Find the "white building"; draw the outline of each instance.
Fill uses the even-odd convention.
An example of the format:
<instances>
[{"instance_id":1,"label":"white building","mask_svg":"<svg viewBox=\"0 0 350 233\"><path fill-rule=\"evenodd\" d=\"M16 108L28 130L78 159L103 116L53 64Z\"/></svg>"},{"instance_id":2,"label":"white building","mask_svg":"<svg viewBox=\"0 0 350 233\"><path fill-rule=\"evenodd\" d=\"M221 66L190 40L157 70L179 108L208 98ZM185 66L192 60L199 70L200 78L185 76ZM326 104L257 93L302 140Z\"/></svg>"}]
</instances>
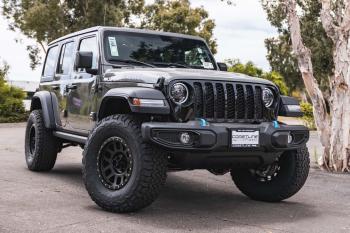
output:
<instances>
[{"instance_id":1,"label":"white building","mask_svg":"<svg viewBox=\"0 0 350 233\"><path fill-rule=\"evenodd\" d=\"M24 105L26 110L30 110L30 107L31 99L34 94L39 86L39 82L27 81L7 80L9 81L7 81L9 85L17 87L22 89L27 93L27 97L24 101Z\"/></svg>"}]
</instances>

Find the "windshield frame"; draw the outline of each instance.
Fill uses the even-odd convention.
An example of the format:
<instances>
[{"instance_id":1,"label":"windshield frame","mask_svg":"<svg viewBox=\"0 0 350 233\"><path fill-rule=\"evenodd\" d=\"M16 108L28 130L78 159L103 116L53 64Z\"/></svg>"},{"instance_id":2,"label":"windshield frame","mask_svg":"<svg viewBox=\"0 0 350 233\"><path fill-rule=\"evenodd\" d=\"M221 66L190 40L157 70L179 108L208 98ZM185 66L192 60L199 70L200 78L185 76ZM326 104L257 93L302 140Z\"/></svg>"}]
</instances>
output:
<instances>
[{"instance_id":1,"label":"windshield frame","mask_svg":"<svg viewBox=\"0 0 350 233\"><path fill-rule=\"evenodd\" d=\"M126 67L131 67L129 66L138 67L149 68L151 67L143 66L126 64L115 62L109 60L107 54L105 53L105 36L108 36L109 33L118 34L118 33L125 34L140 34L160 36L175 37L175 38L188 39L196 41L196 40L201 42L202 43L203 43L207 50L208 54L209 57L214 67L211 69L199 68L191 67L191 69L205 70L212 71L216 71L219 69L216 61L208 45L205 40L199 37L192 36L188 35L184 35L175 33L171 33L145 30L135 29L127 29L121 30L105 29L107 30L102 30L100 38L101 44L101 51L102 55L101 57L103 60L103 65L115 66ZM154 68L167 68L169 67L164 67L158 66ZM184 69L190 69L188 68L181 68ZM142 61L147 63L149 63L146 61ZM107 44L106 44L107 47L109 45ZM176 68L180 68L182 67L178 67Z\"/></svg>"}]
</instances>

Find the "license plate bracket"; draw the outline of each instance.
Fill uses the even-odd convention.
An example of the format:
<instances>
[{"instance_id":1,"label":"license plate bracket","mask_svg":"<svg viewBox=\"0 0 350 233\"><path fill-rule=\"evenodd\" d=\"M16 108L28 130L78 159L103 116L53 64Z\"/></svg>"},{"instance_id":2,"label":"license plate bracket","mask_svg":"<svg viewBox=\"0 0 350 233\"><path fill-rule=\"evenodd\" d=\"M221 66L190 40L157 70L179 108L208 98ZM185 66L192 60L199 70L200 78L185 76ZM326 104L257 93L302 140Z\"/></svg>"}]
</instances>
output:
<instances>
[{"instance_id":1,"label":"license plate bracket","mask_svg":"<svg viewBox=\"0 0 350 233\"><path fill-rule=\"evenodd\" d=\"M259 130L255 129L231 129L231 147L236 148L254 148L259 147L260 139L260 134Z\"/></svg>"}]
</instances>

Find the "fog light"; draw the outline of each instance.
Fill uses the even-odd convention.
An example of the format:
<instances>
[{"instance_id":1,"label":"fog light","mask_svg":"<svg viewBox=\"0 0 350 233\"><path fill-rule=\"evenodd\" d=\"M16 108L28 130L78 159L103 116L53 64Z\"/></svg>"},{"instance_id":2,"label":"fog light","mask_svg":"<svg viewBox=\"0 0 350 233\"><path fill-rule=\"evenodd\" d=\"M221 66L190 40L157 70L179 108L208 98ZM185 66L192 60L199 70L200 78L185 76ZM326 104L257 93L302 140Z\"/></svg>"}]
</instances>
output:
<instances>
[{"instance_id":1,"label":"fog light","mask_svg":"<svg viewBox=\"0 0 350 233\"><path fill-rule=\"evenodd\" d=\"M183 144L189 144L191 141L191 137L189 133L185 132L184 132L180 134L180 142Z\"/></svg>"},{"instance_id":2,"label":"fog light","mask_svg":"<svg viewBox=\"0 0 350 233\"><path fill-rule=\"evenodd\" d=\"M291 144L293 141L293 136L290 132L288 135L288 144Z\"/></svg>"}]
</instances>

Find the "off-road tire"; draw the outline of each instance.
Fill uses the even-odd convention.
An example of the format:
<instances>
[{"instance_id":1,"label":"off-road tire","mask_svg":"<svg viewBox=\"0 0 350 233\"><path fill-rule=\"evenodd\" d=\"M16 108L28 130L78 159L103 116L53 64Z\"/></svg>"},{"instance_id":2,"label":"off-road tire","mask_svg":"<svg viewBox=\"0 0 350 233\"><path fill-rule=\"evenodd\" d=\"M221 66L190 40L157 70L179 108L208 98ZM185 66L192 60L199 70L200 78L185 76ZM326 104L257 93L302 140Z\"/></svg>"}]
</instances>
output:
<instances>
[{"instance_id":1,"label":"off-road tire","mask_svg":"<svg viewBox=\"0 0 350 233\"><path fill-rule=\"evenodd\" d=\"M25 157L28 169L34 171L47 171L51 170L54 166L56 161L58 151L59 141L53 134L51 130L46 128L44 122L43 115L41 110L35 110L30 113L27 123L25 137ZM34 133L34 140L35 144L34 148L30 145L33 135L31 140L31 132Z\"/></svg>"},{"instance_id":2,"label":"off-road tire","mask_svg":"<svg viewBox=\"0 0 350 233\"><path fill-rule=\"evenodd\" d=\"M114 115L106 118L96 125L89 137L85 146L83 154L83 178L85 186L90 196L95 203L102 208L107 211L120 213L137 211L151 204L158 196L166 180L167 165L166 158L160 150L144 142L141 135L141 120L131 115ZM97 157L101 147L107 139L117 137L125 141L131 151L133 162L131 175L127 183L121 189L115 190L108 189L101 180L98 170L98 161Z\"/></svg>"},{"instance_id":3,"label":"off-road tire","mask_svg":"<svg viewBox=\"0 0 350 233\"><path fill-rule=\"evenodd\" d=\"M310 162L308 150L305 146L297 150L284 152L279 159L280 169L275 177L268 181L263 182L257 179L256 178L249 169L240 169L231 171L231 175L234 182L240 191L252 199L261 201L272 202L279 202L292 196L298 192L302 187L304 185L309 173Z\"/></svg>"}]
</instances>

